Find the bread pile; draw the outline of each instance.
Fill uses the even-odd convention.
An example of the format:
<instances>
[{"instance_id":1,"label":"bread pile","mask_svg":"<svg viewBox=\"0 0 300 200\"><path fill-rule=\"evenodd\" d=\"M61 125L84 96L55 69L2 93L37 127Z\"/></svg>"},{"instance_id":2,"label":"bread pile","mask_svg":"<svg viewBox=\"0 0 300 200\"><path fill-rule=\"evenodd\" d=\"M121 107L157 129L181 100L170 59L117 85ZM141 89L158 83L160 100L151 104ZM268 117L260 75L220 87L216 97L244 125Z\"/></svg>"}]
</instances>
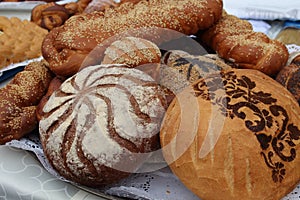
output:
<instances>
[{"instance_id":1,"label":"bread pile","mask_svg":"<svg viewBox=\"0 0 300 200\"><path fill-rule=\"evenodd\" d=\"M2 68L9 65L9 64L16 63L30 59L36 58L41 56L41 50L42 42L48 31L27 20L21 20L16 17L8 18L4 16L0 16L0 68Z\"/></svg>"},{"instance_id":2,"label":"bread pile","mask_svg":"<svg viewBox=\"0 0 300 200\"><path fill-rule=\"evenodd\" d=\"M48 20L49 33L44 37L41 49L46 68L53 74L38 96L38 105L34 104L35 116L31 123L33 128L38 123L39 134L45 155L49 162L59 174L69 180L91 187L108 186L136 172L145 162L153 151L161 149L168 165L188 189L204 200L225 199L280 199L290 192L300 181L300 160L298 155L300 146L300 107L292 94L274 79L287 64L289 55L285 46L261 33L255 33L249 23L224 12L222 0L140 0L110 6L99 12L70 14L70 7L53 5L44 9L44 16L53 16L52 10L57 14L57 25L53 26ZM204 45L205 52L197 54L181 49L179 44L181 39L192 41L192 50L203 48L200 44ZM10 124L15 122L8 120L4 122ZM8 111L16 106L9 105ZM9 120L19 116L9 116ZM9 86L5 90L12 91ZM87 4L79 9L86 8Z\"/></svg>"}]
</instances>

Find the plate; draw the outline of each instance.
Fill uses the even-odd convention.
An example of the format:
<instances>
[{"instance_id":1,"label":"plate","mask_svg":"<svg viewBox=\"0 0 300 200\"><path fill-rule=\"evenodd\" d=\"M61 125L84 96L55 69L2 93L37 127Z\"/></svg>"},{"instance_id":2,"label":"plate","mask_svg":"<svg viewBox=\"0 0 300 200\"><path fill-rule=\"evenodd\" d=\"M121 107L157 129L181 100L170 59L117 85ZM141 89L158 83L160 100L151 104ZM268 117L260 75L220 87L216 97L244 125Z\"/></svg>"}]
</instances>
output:
<instances>
[{"instance_id":1,"label":"plate","mask_svg":"<svg viewBox=\"0 0 300 200\"><path fill-rule=\"evenodd\" d=\"M0 5L0 11L4 10L8 10L15 11L13 10L20 11L30 11L36 6L40 4L45 4L48 2L40 1L24 1L22 2L1 2ZM60 4L65 4L71 2L76 2L76 0L61 0L63 1L58 1L55 3Z\"/></svg>"}]
</instances>

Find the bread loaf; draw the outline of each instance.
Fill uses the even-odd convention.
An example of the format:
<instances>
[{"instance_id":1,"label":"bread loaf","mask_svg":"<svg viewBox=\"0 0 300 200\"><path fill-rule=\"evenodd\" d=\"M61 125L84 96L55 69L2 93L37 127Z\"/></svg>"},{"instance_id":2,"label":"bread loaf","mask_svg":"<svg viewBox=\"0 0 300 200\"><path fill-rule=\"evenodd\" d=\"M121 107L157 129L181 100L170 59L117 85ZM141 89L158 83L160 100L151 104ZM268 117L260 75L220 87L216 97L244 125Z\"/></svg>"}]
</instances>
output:
<instances>
[{"instance_id":1,"label":"bread loaf","mask_svg":"<svg viewBox=\"0 0 300 200\"><path fill-rule=\"evenodd\" d=\"M49 3L45 4L40 4L34 7L31 11L31 22L32 22L43 28L48 30L52 30L55 26L56 27L63 25L66 20L72 15L63 5L58 4L54 2Z\"/></svg>"},{"instance_id":2,"label":"bread loaf","mask_svg":"<svg viewBox=\"0 0 300 200\"><path fill-rule=\"evenodd\" d=\"M45 38L42 49L44 58L50 63L51 70L58 75L67 76L74 74L82 67L95 64L99 62L99 57L103 59L103 52L98 52L92 55L89 53L109 38L118 34L131 30L132 36L141 37L145 39L150 39L160 41L167 37L161 29L169 29L180 32L187 35L194 34L199 30L208 28L221 17L222 9L222 0L216 0L154 0L152 1L141 1L136 4L132 3L124 3L120 6L114 9L108 9L105 13L101 12L97 12L89 14L70 17L64 25L53 29ZM153 28L152 31L138 30L140 28Z\"/></svg>"},{"instance_id":3,"label":"bread loaf","mask_svg":"<svg viewBox=\"0 0 300 200\"><path fill-rule=\"evenodd\" d=\"M160 134L161 142L164 155L172 170L186 186L203 200L255 200L259 199L270 200L279 200L292 191L300 181L300 107L291 94L282 86L273 79L257 70L241 69L233 69L228 71L209 75L204 79L200 79L177 95L169 107L165 115Z\"/></svg>"},{"instance_id":4,"label":"bread loaf","mask_svg":"<svg viewBox=\"0 0 300 200\"><path fill-rule=\"evenodd\" d=\"M224 10L222 17L215 25L204 31L197 34L200 38L202 42L217 52L220 57L233 63L237 68L256 69L265 73L271 76L276 76L276 75L286 63L289 55L287 49L284 44L276 40L273 40L263 33L253 31L252 25L248 21L240 19L233 15L229 15Z\"/></svg>"},{"instance_id":5,"label":"bread loaf","mask_svg":"<svg viewBox=\"0 0 300 200\"><path fill-rule=\"evenodd\" d=\"M295 57L290 64L283 67L276 77L276 80L291 92L298 102L299 106L300 104L300 55L299 55Z\"/></svg>"},{"instance_id":6,"label":"bread loaf","mask_svg":"<svg viewBox=\"0 0 300 200\"><path fill-rule=\"evenodd\" d=\"M192 55L184 51L178 50L170 50L164 54L161 60L162 66L160 67L159 84L164 86L168 88L176 94L183 90L183 89L199 79L207 76L212 73L219 72L225 70L231 69L231 67L219 59L214 59L206 55L200 55L198 56Z\"/></svg>"},{"instance_id":7,"label":"bread loaf","mask_svg":"<svg viewBox=\"0 0 300 200\"><path fill-rule=\"evenodd\" d=\"M85 68L70 78L63 82L59 89L54 91L44 106L42 110L41 118L39 127L41 140L45 154L51 164L62 176L70 180L87 186L94 187L106 185L117 181L135 172L148 157L148 153L159 148L159 141L158 134L161 122L167 105L163 92L150 76L137 69L131 68L125 65L97 65Z\"/></svg>"},{"instance_id":8,"label":"bread loaf","mask_svg":"<svg viewBox=\"0 0 300 200\"><path fill-rule=\"evenodd\" d=\"M112 43L109 47L105 50L103 59L102 64L126 64L132 67L136 67L151 63L156 64L160 63L161 53L159 47L155 44L147 40L141 38L133 37L126 37Z\"/></svg>"},{"instance_id":9,"label":"bread loaf","mask_svg":"<svg viewBox=\"0 0 300 200\"><path fill-rule=\"evenodd\" d=\"M48 64L44 61L39 62L34 62L27 65L24 70L20 72L4 87L0 89L0 144L5 144L5 143L14 139L19 139L33 131L37 126L38 123L36 115L36 107L43 96L46 92L53 75L48 68Z\"/></svg>"}]
</instances>

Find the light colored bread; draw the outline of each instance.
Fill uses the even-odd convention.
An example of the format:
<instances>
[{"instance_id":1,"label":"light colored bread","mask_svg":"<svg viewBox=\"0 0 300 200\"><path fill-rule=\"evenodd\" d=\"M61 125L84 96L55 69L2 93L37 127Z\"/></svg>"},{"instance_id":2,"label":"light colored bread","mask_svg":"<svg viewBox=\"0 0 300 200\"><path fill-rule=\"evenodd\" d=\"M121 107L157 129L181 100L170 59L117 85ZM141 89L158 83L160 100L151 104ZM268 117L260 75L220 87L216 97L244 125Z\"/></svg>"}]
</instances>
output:
<instances>
[{"instance_id":1,"label":"light colored bread","mask_svg":"<svg viewBox=\"0 0 300 200\"><path fill-rule=\"evenodd\" d=\"M204 200L279 200L293 190L300 181L300 108L292 95L282 86L268 76L256 70L242 69L232 69L232 70L211 75L196 82L190 87L179 93L167 110L162 126L160 135L164 156L173 171L185 185L189 189Z\"/></svg>"}]
</instances>

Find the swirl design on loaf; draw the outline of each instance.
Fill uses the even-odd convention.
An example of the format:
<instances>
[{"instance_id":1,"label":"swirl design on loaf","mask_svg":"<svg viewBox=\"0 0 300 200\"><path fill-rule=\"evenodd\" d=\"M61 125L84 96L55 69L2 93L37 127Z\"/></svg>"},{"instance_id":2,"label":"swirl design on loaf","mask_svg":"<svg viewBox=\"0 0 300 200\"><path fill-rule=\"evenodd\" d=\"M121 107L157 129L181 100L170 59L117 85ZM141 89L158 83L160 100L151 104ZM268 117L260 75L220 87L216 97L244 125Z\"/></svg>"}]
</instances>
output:
<instances>
[{"instance_id":1,"label":"swirl design on loaf","mask_svg":"<svg viewBox=\"0 0 300 200\"><path fill-rule=\"evenodd\" d=\"M85 68L76 75L66 80L57 91L53 93L43 108L43 115L40 124L40 134L45 154L52 165L58 172L58 173L66 178L88 186L97 186L111 183L125 177L136 170L143 162L147 156L139 154L150 152L158 149L159 145L158 134L160 126L166 107L166 102L162 91L149 75L139 70L123 65L99 65Z\"/></svg>"}]
</instances>

